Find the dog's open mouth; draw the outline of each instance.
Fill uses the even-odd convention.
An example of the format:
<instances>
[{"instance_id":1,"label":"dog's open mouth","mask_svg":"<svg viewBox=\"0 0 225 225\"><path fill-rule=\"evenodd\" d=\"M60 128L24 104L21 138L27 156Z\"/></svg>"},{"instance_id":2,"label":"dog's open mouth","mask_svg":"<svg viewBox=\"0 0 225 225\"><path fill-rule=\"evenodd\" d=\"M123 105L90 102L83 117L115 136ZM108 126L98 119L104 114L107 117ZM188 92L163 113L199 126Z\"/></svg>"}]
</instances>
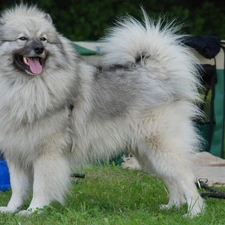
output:
<instances>
[{"instance_id":1,"label":"dog's open mouth","mask_svg":"<svg viewBox=\"0 0 225 225\"><path fill-rule=\"evenodd\" d=\"M15 58L15 62L16 64L19 68L24 70L29 73L34 74L41 74L43 69L43 59L40 57L28 57L20 55L16 55Z\"/></svg>"}]
</instances>

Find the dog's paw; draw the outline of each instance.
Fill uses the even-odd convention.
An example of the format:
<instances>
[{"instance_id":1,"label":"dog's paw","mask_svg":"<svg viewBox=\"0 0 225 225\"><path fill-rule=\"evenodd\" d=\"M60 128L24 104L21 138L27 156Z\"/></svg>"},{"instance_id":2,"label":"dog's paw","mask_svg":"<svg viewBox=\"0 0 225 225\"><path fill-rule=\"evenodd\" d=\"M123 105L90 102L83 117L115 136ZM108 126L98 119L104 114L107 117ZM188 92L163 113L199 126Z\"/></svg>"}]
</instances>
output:
<instances>
[{"instance_id":1,"label":"dog's paw","mask_svg":"<svg viewBox=\"0 0 225 225\"><path fill-rule=\"evenodd\" d=\"M187 214L183 215L183 217L193 218L201 215L205 213L206 209L206 206L204 205L200 205L202 206L197 206L196 208L196 206L188 210Z\"/></svg>"},{"instance_id":2,"label":"dog's paw","mask_svg":"<svg viewBox=\"0 0 225 225\"><path fill-rule=\"evenodd\" d=\"M18 210L7 207L2 206L1 208L0 206L0 213L11 214L12 214L18 211Z\"/></svg>"},{"instance_id":3,"label":"dog's paw","mask_svg":"<svg viewBox=\"0 0 225 225\"><path fill-rule=\"evenodd\" d=\"M28 217L32 215L33 213L33 211L31 210L23 210L19 211L16 215L17 216Z\"/></svg>"},{"instance_id":4,"label":"dog's paw","mask_svg":"<svg viewBox=\"0 0 225 225\"><path fill-rule=\"evenodd\" d=\"M160 210L167 210L172 208L172 206L168 204L161 204L160 206Z\"/></svg>"},{"instance_id":5,"label":"dog's paw","mask_svg":"<svg viewBox=\"0 0 225 225\"><path fill-rule=\"evenodd\" d=\"M172 208L176 208L180 209L185 203L185 201L181 200L183 201L171 201L167 204L161 204L160 207L161 210L167 210Z\"/></svg>"},{"instance_id":6,"label":"dog's paw","mask_svg":"<svg viewBox=\"0 0 225 225\"><path fill-rule=\"evenodd\" d=\"M189 212L185 214L184 213L183 218L190 218L191 219L201 215L203 213L201 212L197 213L193 213Z\"/></svg>"},{"instance_id":7,"label":"dog's paw","mask_svg":"<svg viewBox=\"0 0 225 225\"><path fill-rule=\"evenodd\" d=\"M184 217L194 218L195 217L205 213L206 207L204 200L200 197L198 197L195 201L194 200L192 205L191 203L188 207L188 210L187 214L184 215Z\"/></svg>"},{"instance_id":8,"label":"dog's paw","mask_svg":"<svg viewBox=\"0 0 225 225\"><path fill-rule=\"evenodd\" d=\"M22 210L17 213L16 216L29 217L35 215L39 215L43 214L43 209L35 208L37 209L32 209L28 208L27 210Z\"/></svg>"}]
</instances>

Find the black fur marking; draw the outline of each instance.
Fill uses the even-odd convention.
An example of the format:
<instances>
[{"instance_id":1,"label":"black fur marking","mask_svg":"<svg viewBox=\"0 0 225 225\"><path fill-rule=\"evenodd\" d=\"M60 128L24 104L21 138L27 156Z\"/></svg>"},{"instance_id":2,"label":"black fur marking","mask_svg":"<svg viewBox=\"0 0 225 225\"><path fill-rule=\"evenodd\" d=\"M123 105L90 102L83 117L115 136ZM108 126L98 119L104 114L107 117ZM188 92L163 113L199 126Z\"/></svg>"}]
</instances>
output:
<instances>
[{"instance_id":1,"label":"black fur marking","mask_svg":"<svg viewBox=\"0 0 225 225\"><path fill-rule=\"evenodd\" d=\"M106 71L107 73L107 71L111 72L119 70L123 70L130 71L134 70L136 66L135 64L123 65L117 64L113 64L115 65L112 65L104 67L101 66L97 67L100 72L102 71Z\"/></svg>"}]
</instances>

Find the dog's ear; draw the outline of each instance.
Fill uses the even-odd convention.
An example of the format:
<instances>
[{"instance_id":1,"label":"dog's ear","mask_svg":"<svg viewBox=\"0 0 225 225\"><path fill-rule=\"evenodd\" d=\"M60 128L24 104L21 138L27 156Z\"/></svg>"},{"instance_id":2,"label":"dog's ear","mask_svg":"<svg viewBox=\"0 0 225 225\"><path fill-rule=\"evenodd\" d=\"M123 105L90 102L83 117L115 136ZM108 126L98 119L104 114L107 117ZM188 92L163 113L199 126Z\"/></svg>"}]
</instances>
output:
<instances>
[{"instance_id":1,"label":"dog's ear","mask_svg":"<svg viewBox=\"0 0 225 225\"><path fill-rule=\"evenodd\" d=\"M52 19L50 15L49 14L45 14L45 17L44 17L48 22L52 23Z\"/></svg>"}]
</instances>

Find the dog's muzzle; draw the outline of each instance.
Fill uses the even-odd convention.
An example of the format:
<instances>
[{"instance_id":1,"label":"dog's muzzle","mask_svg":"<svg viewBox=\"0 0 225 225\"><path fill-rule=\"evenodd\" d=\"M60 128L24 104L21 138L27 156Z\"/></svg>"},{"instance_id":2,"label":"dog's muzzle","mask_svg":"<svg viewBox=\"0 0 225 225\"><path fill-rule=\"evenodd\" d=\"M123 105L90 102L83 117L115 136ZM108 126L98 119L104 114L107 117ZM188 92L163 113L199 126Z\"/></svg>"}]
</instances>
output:
<instances>
[{"instance_id":1,"label":"dog's muzzle","mask_svg":"<svg viewBox=\"0 0 225 225\"><path fill-rule=\"evenodd\" d=\"M14 57L15 57L14 61L17 67L21 70L22 70L31 75L40 74L42 73L43 67L44 62L46 55L44 47L41 43L35 42L29 47L26 47L15 53Z\"/></svg>"}]
</instances>

